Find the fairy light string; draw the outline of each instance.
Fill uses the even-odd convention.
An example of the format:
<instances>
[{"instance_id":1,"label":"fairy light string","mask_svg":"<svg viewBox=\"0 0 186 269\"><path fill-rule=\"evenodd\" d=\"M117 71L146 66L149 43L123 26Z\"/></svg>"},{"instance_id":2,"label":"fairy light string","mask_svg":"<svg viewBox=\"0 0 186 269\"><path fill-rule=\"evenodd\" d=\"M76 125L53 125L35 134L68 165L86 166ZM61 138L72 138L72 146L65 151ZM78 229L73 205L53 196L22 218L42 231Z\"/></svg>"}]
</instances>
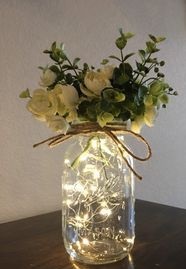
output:
<instances>
[{"instance_id":1,"label":"fairy light string","mask_svg":"<svg viewBox=\"0 0 186 269\"><path fill-rule=\"evenodd\" d=\"M39 145L47 143L50 148L54 147L75 136L80 135L87 135L95 133L105 133L108 137L112 138L111 139L117 147L123 159L128 167L134 174L137 178L141 180L142 178L134 169L130 164L124 154L126 152L132 157L139 161L146 161L151 157L152 153L151 148L149 144L145 138L141 135L134 132L125 128L127 126L121 123L116 123L108 124L104 127L103 128L99 125L97 123L89 122L84 122L86 123L73 124L69 130L66 134L59 134L55 136L50 137L40 142L33 145L34 148L39 146ZM147 152L146 156L144 157L140 157L133 153L117 136L119 134L125 134L133 136L136 139L141 142L146 146ZM86 146L82 154L86 151L87 151L89 146L90 146L90 143L91 137L88 141ZM73 163L74 166L77 162L77 158L79 158L79 155Z\"/></svg>"}]
</instances>

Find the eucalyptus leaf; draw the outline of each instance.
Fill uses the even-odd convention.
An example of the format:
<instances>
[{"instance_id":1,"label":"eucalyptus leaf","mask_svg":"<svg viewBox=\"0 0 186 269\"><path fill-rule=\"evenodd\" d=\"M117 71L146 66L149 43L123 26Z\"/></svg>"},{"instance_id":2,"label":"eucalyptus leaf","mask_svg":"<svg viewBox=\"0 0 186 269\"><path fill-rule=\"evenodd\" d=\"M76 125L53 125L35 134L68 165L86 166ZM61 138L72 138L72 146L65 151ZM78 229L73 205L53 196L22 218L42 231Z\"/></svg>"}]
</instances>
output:
<instances>
[{"instance_id":1,"label":"eucalyptus leaf","mask_svg":"<svg viewBox=\"0 0 186 269\"><path fill-rule=\"evenodd\" d=\"M121 92L117 91L113 89L107 89L103 91L103 98L108 101L111 102L121 102L125 100L125 94L124 94Z\"/></svg>"},{"instance_id":2,"label":"eucalyptus leaf","mask_svg":"<svg viewBox=\"0 0 186 269\"><path fill-rule=\"evenodd\" d=\"M145 50L138 50L139 56L141 57L142 61L144 61L146 54Z\"/></svg>"},{"instance_id":3,"label":"eucalyptus leaf","mask_svg":"<svg viewBox=\"0 0 186 269\"><path fill-rule=\"evenodd\" d=\"M124 33L125 38L128 39L132 38L134 35L134 33L128 32L126 33Z\"/></svg>"},{"instance_id":4,"label":"eucalyptus leaf","mask_svg":"<svg viewBox=\"0 0 186 269\"><path fill-rule=\"evenodd\" d=\"M129 53L131 54L127 54L124 58L123 61L125 61L130 57L136 54L134 53Z\"/></svg>"},{"instance_id":5,"label":"eucalyptus leaf","mask_svg":"<svg viewBox=\"0 0 186 269\"><path fill-rule=\"evenodd\" d=\"M168 95L167 94L163 94L159 96L159 100L160 100L162 104L167 104L169 101Z\"/></svg>"},{"instance_id":6,"label":"eucalyptus leaf","mask_svg":"<svg viewBox=\"0 0 186 269\"><path fill-rule=\"evenodd\" d=\"M124 49L127 43L127 39L123 36L118 38L117 38L115 42L115 43L118 49L119 48L120 50Z\"/></svg>"},{"instance_id":7,"label":"eucalyptus leaf","mask_svg":"<svg viewBox=\"0 0 186 269\"><path fill-rule=\"evenodd\" d=\"M109 58L114 59L115 59L121 62L120 58L117 57L113 55L110 55Z\"/></svg>"},{"instance_id":8,"label":"eucalyptus leaf","mask_svg":"<svg viewBox=\"0 0 186 269\"><path fill-rule=\"evenodd\" d=\"M73 62L73 66L75 66L80 60L80 58L78 57L76 58L75 58Z\"/></svg>"},{"instance_id":9,"label":"eucalyptus leaf","mask_svg":"<svg viewBox=\"0 0 186 269\"><path fill-rule=\"evenodd\" d=\"M111 113L105 112L101 112L97 117L97 121L100 126L103 127L108 123L113 121L114 117Z\"/></svg>"},{"instance_id":10,"label":"eucalyptus leaf","mask_svg":"<svg viewBox=\"0 0 186 269\"><path fill-rule=\"evenodd\" d=\"M30 98L31 97L28 87L26 90L21 92L19 96L21 98Z\"/></svg>"},{"instance_id":11,"label":"eucalyptus leaf","mask_svg":"<svg viewBox=\"0 0 186 269\"><path fill-rule=\"evenodd\" d=\"M156 42L158 43L166 40L166 37L160 36L158 37L156 37Z\"/></svg>"},{"instance_id":12,"label":"eucalyptus leaf","mask_svg":"<svg viewBox=\"0 0 186 269\"><path fill-rule=\"evenodd\" d=\"M109 61L108 59L103 59L101 63L102 65L106 65Z\"/></svg>"}]
</instances>

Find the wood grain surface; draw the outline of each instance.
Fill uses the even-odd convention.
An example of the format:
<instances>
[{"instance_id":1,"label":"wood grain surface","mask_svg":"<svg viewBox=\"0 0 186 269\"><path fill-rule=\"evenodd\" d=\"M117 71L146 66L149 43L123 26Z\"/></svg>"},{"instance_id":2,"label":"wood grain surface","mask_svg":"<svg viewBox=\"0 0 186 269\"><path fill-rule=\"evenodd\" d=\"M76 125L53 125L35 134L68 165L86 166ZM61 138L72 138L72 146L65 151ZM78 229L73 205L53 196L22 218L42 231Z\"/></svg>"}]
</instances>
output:
<instances>
[{"instance_id":1,"label":"wood grain surface","mask_svg":"<svg viewBox=\"0 0 186 269\"><path fill-rule=\"evenodd\" d=\"M186 210L138 200L136 202L136 238L134 247L129 258L125 258L123 261L107 265L85 265L71 262L64 248L61 235L61 212L55 212L25 219L0 225L0 269L33 269L31 268L43 269L130 269L186 269Z\"/></svg>"}]
</instances>

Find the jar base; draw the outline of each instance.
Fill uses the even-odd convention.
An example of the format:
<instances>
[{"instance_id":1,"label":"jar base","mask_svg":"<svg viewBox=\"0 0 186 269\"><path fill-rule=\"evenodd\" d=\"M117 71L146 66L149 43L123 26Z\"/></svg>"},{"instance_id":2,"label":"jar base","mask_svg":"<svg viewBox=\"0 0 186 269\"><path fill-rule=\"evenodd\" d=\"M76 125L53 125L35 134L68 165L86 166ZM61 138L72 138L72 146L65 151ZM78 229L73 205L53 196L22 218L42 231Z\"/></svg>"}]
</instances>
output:
<instances>
[{"instance_id":1,"label":"jar base","mask_svg":"<svg viewBox=\"0 0 186 269\"><path fill-rule=\"evenodd\" d=\"M70 258L72 262L76 262L84 264L96 265L109 264L117 262L122 260L128 256L129 255L128 251L127 253L123 253L122 255L117 255L119 256L112 257L105 259L106 258L102 259L89 259L86 257L80 258L82 257L73 257L73 255L70 256Z\"/></svg>"},{"instance_id":2,"label":"jar base","mask_svg":"<svg viewBox=\"0 0 186 269\"><path fill-rule=\"evenodd\" d=\"M96 241L88 242L88 240L81 243L79 241L74 244L68 244L64 241L66 249L72 260L75 261L82 263L89 264L107 264L116 262L121 260L128 256L129 253L133 246L134 238L129 240L129 239L124 242L119 242L115 240L107 239L99 241Z\"/></svg>"}]
</instances>

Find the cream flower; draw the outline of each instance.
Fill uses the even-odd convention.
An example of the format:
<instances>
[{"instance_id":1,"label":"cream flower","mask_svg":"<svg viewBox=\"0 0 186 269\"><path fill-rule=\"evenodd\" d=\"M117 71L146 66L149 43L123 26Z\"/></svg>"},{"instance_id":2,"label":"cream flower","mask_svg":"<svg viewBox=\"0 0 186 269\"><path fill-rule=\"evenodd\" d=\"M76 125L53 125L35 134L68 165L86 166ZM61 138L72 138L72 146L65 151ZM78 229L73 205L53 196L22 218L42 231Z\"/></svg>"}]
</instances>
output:
<instances>
[{"instance_id":1,"label":"cream flower","mask_svg":"<svg viewBox=\"0 0 186 269\"><path fill-rule=\"evenodd\" d=\"M45 119L47 119L47 123L48 127L52 129L53 131L62 132L63 134L67 134L66 133L69 127L69 125L66 120L62 117L58 115L54 116L48 117Z\"/></svg>"},{"instance_id":2,"label":"cream flower","mask_svg":"<svg viewBox=\"0 0 186 269\"><path fill-rule=\"evenodd\" d=\"M106 65L102 68L101 69L100 71L103 75L104 73L104 75L107 79L111 79L113 75L114 67L115 69L114 65Z\"/></svg>"},{"instance_id":3,"label":"cream flower","mask_svg":"<svg viewBox=\"0 0 186 269\"><path fill-rule=\"evenodd\" d=\"M102 90L106 87L112 86L111 85L109 80L103 72L100 72L90 71L88 72L87 72L84 79L84 83L88 91L83 87L81 87L82 92L86 95L89 96L98 96L100 95Z\"/></svg>"},{"instance_id":4,"label":"cream flower","mask_svg":"<svg viewBox=\"0 0 186 269\"><path fill-rule=\"evenodd\" d=\"M43 89L36 89L33 93L32 100L31 98L27 105L27 109L32 113L40 120L41 120L45 121L45 117L47 116L51 116L56 114L58 105L58 101L55 95L51 92L47 91Z\"/></svg>"},{"instance_id":5,"label":"cream flower","mask_svg":"<svg viewBox=\"0 0 186 269\"><path fill-rule=\"evenodd\" d=\"M155 107L146 107L144 115L144 121L147 126L152 127L154 124L155 119L157 114Z\"/></svg>"},{"instance_id":6,"label":"cream flower","mask_svg":"<svg viewBox=\"0 0 186 269\"><path fill-rule=\"evenodd\" d=\"M43 71L43 74L41 78L40 78L41 80L40 85L46 87L50 86L51 85L55 82L57 76L52 70L48 69L47 69Z\"/></svg>"},{"instance_id":7,"label":"cream flower","mask_svg":"<svg viewBox=\"0 0 186 269\"><path fill-rule=\"evenodd\" d=\"M78 116L76 109L72 110L71 110L66 118L67 122L72 122L76 120L77 120Z\"/></svg>"},{"instance_id":8,"label":"cream flower","mask_svg":"<svg viewBox=\"0 0 186 269\"><path fill-rule=\"evenodd\" d=\"M69 111L74 109L77 105L79 101L79 96L77 90L71 85L63 85L57 84L54 89L54 93L59 97L61 103L65 105L65 106Z\"/></svg>"},{"instance_id":9,"label":"cream flower","mask_svg":"<svg viewBox=\"0 0 186 269\"><path fill-rule=\"evenodd\" d=\"M144 117L142 116L137 116L134 121L131 122L131 131L135 132L136 133L140 133L142 126L143 128L144 122Z\"/></svg>"}]
</instances>

